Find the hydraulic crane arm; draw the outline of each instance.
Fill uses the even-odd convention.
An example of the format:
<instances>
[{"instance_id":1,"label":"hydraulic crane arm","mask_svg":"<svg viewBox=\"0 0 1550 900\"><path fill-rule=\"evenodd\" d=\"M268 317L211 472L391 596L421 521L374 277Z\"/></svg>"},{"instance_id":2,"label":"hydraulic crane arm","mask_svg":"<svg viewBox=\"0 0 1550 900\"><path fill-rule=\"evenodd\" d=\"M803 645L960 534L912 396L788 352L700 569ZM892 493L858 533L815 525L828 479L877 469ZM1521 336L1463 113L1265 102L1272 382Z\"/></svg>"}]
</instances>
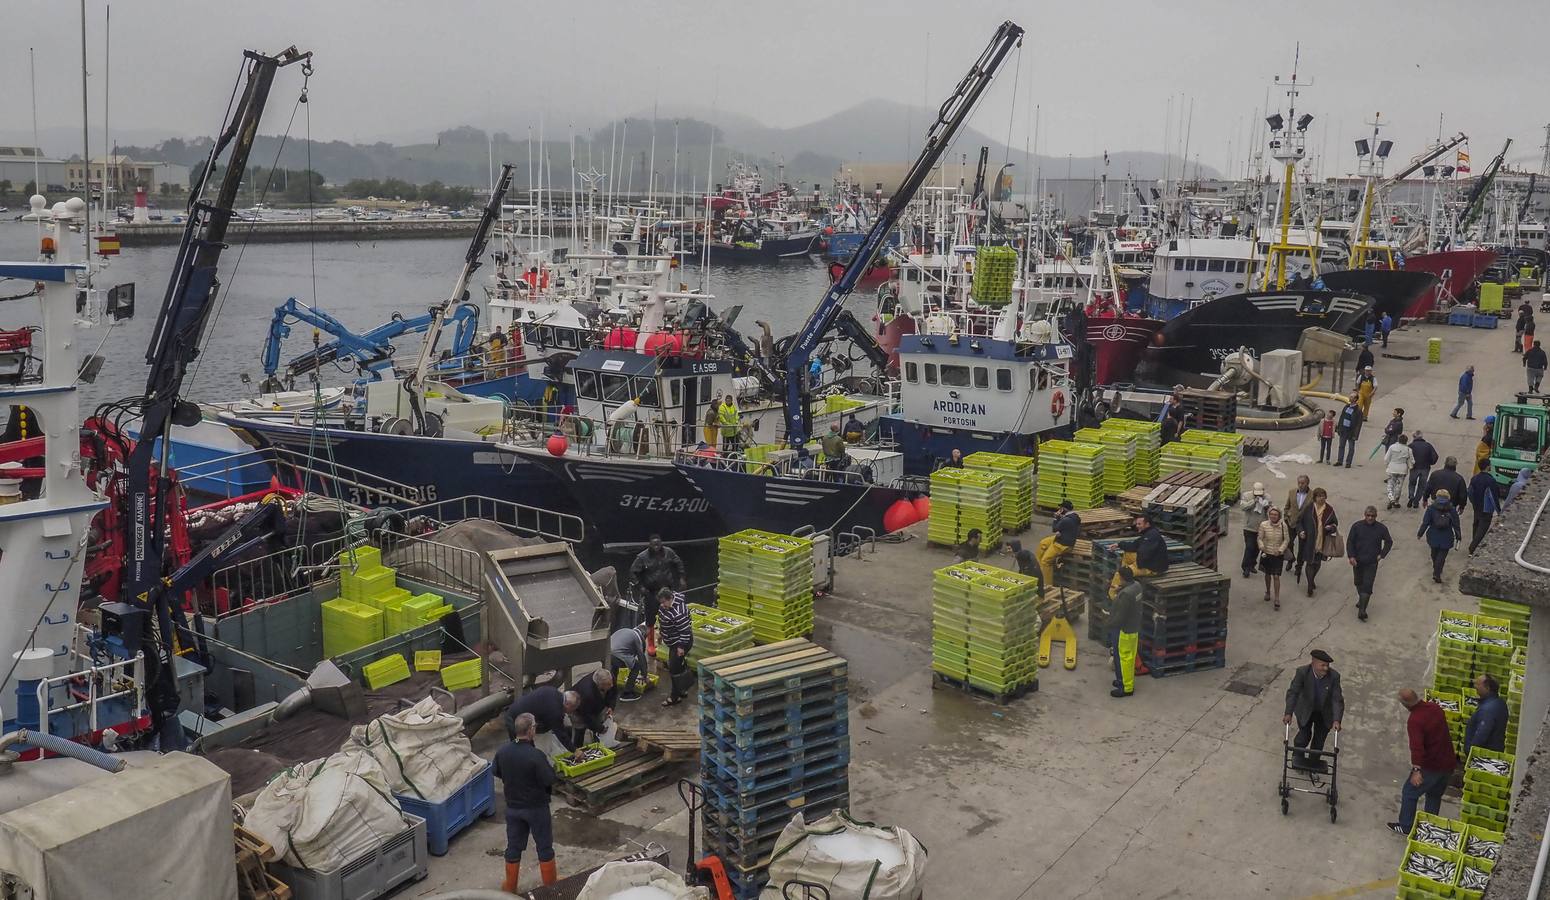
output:
<instances>
[{"instance_id":1,"label":"hydraulic crane arm","mask_svg":"<svg viewBox=\"0 0 1550 900\"><path fill-rule=\"evenodd\" d=\"M812 391L806 375L812 354L838 317L847 298L875 258L904 211L960 129L1010 51L1020 43L1024 30L1008 20L999 27L996 34L948 99L939 108L937 118L928 131L923 150L872 225L840 277L833 282L793 340L784 360L786 437L790 446L804 445L810 432L809 399Z\"/></svg>"},{"instance_id":2,"label":"hydraulic crane arm","mask_svg":"<svg viewBox=\"0 0 1550 900\"><path fill-rule=\"evenodd\" d=\"M1380 190L1386 190L1392 187L1455 147L1467 141L1469 137L1461 132L1451 138L1433 146L1415 157L1408 163L1404 169L1385 179L1380 185Z\"/></svg>"},{"instance_id":3,"label":"hydraulic crane arm","mask_svg":"<svg viewBox=\"0 0 1550 900\"><path fill-rule=\"evenodd\" d=\"M416 433L425 434L425 427L421 400L425 387L425 379L448 312L455 305L467 300L467 286L475 271L479 268L493 228L501 213L504 197L511 184L514 167L508 163L502 165L501 174L490 196L466 253L464 264L448 298L430 309L431 321L414 370L406 384L412 409L415 416Z\"/></svg>"},{"instance_id":4,"label":"hydraulic crane arm","mask_svg":"<svg viewBox=\"0 0 1550 900\"><path fill-rule=\"evenodd\" d=\"M343 358L349 358L358 369L372 380L380 380L380 370L391 365L394 349L391 340L405 334L423 333L433 321L430 314L407 318L395 312L390 320L358 335L326 312L290 298L274 310L263 353L263 366L266 388L278 390L281 346L290 335L293 322L308 324L334 338L293 357L285 364L284 383L292 383L296 377L307 374ZM477 334L479 310L473 303L458 304L452 318L457 326L452 347L453 355L460 357L469 351Z\"/></svg>"},{"instance_id":5,"label":"hydraulic crane arm","mask_svg":"<svg viewBox=\"0 0 1550 900\"><path fill-rule=\"evenodd\" d=\"M836 317L835 326L836 330L858 347L874 366L880 375L886 373L889 363L889 355L877 341L870 330L857 319L853 313L848 310L844 310Z\"/></svg>"},{"instance_id":6,"label":"hydraulic crane arm","mask_svg":"<svg viewBox=\"0 0 1550 900\"><path fill-rule=\"evenodd\" d=\"M1483 201L1500 168L1511 145L1512 139L1508 138L1499 154L1490 162L1470 193L1465 204L1465 212L1459 223L1459 232L1464 232L1478 219L1483 209Z\"/></svg>"}]
</instances>

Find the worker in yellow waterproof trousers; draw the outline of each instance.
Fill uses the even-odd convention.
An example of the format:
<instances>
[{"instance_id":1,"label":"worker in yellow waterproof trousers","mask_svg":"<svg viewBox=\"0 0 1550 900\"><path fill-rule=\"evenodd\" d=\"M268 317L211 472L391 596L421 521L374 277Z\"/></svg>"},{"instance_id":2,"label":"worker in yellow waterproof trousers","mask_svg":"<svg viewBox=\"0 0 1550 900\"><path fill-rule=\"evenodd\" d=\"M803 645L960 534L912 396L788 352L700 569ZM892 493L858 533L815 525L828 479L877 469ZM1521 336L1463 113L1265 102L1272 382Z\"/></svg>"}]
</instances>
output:
<instances>
[{"instance_id":1,"label":"worker in yellow waterproof trousers","mask_svg":"<svg viewBox=\"0 0 1550 900\"><path fill-rule=\"evenodd\" d=\"M1129 697L1133 694L1141 612L1141 585L1136 579L1136 573L1128 566L1122 566L1116 576L1122 584L1114 598L1111 634L1113 638L1115 676L1111 696L1117 698Z\"/></svg>"},{"instance_id":2,"label":"worker in yellow waterproof trousers","mask_svg":"<svg viewBox=\"0 0 1550 900\"><path fill-rule=\"evenodd\" d=\"M1122 553L1122 566L1130 568L1133 576L1158 575L1166 573L1169 563L1166 539L1152 522L1149 513L1143 512L1134 516L1133 527L1138 534L1136 538L1119 542L1118 546ZM1111 581L1109 595L1113 599L1124 584L1117 573Z\"/></svg>"},{"instance_id":3,"label":"worker in yellow waterproof trousers","mask_svg":"<svg viewBox=\"0 0 1550 900\"><path fill-rule=\"evenodd\" d=\"M1077 540L1080 528L1080 517L1074 512L1072 502L1064 499L1059 505L1052 523L1052 534L1042 539L1037 546L1036 556L1042 577L1041 592L1053 587L1054 565L1059 558L1069 553Z\"/></svg>"}]
</instances>

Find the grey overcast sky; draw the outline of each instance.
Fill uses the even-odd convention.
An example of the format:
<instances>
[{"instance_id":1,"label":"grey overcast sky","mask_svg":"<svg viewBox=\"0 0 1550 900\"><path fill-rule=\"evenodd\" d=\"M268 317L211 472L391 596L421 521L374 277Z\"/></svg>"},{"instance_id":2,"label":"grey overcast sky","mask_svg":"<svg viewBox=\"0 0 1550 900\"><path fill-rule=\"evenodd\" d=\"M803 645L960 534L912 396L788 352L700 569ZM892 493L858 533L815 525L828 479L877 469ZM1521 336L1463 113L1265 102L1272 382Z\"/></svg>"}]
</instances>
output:
<instances>
[{"instance_id":1,"label":"grey overcast sky","mask_svg":"<svg viewBox=\"0 0 1550 900\"><path fill-rule=\"evenodd\" d=\"M1295 43L1301 41L1302 107L1318 117L1311 130L1310 151L1327 155L1326 176L1352 169L1351 145L1375 110L1383 112L1398 160L1410 157L1442 129L1468 132L1477 171L1512 136L1511 162L1537 169L1550 115L1550 0L1305 0L1295 3L1230 0L1034 2L844 2L840 0L599 2L595 0L120 0L112 5L112 130L123 142L210 132L221 116L243 47L274 51L293 43L316 52L311 128L316 139L416 141L460 123L522 135L541 112L553 136L653 107L717 109L778 126L803 125L875 96L918 105L939 103L1004 18L1029 29L1021 55L1012 57L972 124L1021 148L1032 125L1031 104L1041 107L1040 150L1053 155L1165 149L1165 129L1193 102L1189 157L1237 172L1272 77L1290 73ZM19 141L29 134L28 47L37 49L39 125L43 128L80 127L79 12L77 0L0 0L0 135ZM102 113L103 0L87 0L92 120ZM282 81L264 131L282 131L298 76ZM1176 133L1166 149L1181 149Z\"/></svg>"}]
</instances>

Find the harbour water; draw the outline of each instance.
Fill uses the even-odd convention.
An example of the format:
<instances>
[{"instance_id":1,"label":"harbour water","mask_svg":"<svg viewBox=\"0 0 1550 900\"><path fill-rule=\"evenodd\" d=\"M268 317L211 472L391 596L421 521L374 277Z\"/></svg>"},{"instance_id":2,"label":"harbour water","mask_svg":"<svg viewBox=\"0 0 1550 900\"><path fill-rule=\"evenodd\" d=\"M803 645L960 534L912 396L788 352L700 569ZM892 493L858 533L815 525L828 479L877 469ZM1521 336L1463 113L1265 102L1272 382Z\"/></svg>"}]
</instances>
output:
<instances>
[{"instance_id":1,"label":"harbour water","mask_svg":"<svg viewBox=\"0 0 1550 900\"><path fill-rule=\"evenodd\" d=\"M185 392L194 400L231 399L248 390L238 379L247 373L255 387L262 379L261 354L273 308L291 296L319 307L354 330L365 330L386 320L395 310L413 316L444 297L456 277L466 245L464 239L390 240L367 243L328 242L242 245L241 226L234 227L221 267L223 300ZM107 359L95 384L82 387L82 409L142 391L146 374L144 355L176 253L175 245L126 249L93 276L101 288L132 281L137 285L137 317L113 326L101 325L84 334L83 352L98 352ZM709 275L716 312L743 305L737 325L744 333L757 334L756 320L768 321L777 337L793 332L804 320L828 283L826 267L815 256L771 264L716 268ZM0 221L0 259L25 260L36 256L37 227L29 222ZM310 330L296 326L282 353L282 361L304 350L310 341ZM3 311L7 328L31 323L32 307ZM860 293L850 306L863 321L870 317L870 294ZM407 336L397 344L401 359L409 359L419 346L417 336ZM342 385L354 379L351 371L329 371L325 383ZM700 286L700 270L687 267L682 280L692 288ZM18 285L0 285L0 295L18 293ZM491 269L487 265L476 277L481 285Z\"/></svg>"}]
</instances>

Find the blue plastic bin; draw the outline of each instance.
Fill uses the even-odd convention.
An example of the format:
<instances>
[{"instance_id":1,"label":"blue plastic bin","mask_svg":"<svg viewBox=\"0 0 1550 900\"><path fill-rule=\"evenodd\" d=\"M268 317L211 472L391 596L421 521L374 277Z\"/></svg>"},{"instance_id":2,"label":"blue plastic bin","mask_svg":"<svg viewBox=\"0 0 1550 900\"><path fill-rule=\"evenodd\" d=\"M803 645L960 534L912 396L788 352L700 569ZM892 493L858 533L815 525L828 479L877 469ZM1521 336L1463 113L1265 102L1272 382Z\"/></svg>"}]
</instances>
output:
<instances>
[{"instance_id":1,"label":"blue plastic bin","mask_svg":"<svg viewBox=\"0 0 1550 900\"><path fill-rule=\"evenodd\" d=\"M433 803L414 797L394 793L404 812L425 820L428 849L431 855L440 856L447 854L450 839L469 826L479 817L494 815L495 805L493 764L487 762L472 778L443 802Z\"/></svg>"},{"instance_id":2,"label":"blue plastic bin","mask_svg":"<svg viewBox=\"0 0 1550 900\"><path fill-rule=\"evenodd\" d=\"M1499 320L1497 316L1493 314L1480 314L1476 313L1473 318L1472 327L1480 329L1497 329Z\"/></svg>"},{"instance_id":3,"label":"blue plastic bin","mask_svg":"<svg viewBox=\"0 0 1550 900\"><path fill-rule=\"evenodd\" d=\"M1453 308L1448 315L1448 324L1454 326L1463 326L1467 327L1471 325L1476 312L1473 306Z\"/></svg>"}]
</instances>

